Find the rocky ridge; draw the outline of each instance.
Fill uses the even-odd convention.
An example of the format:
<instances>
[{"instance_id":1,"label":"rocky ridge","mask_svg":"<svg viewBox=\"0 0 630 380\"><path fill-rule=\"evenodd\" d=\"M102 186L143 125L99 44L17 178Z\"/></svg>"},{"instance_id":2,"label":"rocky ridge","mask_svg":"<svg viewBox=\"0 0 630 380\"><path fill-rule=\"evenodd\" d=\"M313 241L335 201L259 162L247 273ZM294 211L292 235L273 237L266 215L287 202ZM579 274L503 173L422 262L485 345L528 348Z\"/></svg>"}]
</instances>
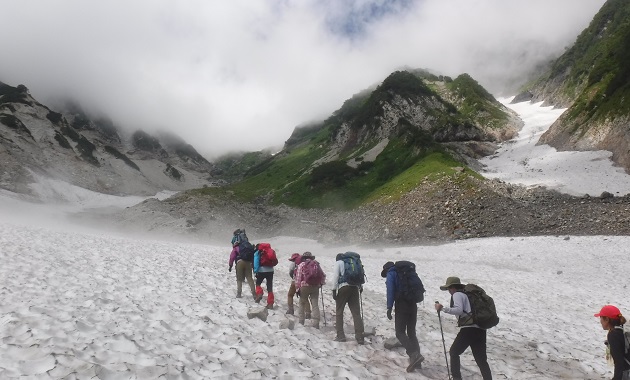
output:
<instances>
[{"instance_id":1,"label":"rocky ridge","mask_svg":"<svg viewBox=\"0 0 630 380\"><path fill-rule=\"evenodd\" d=\"M309 238L332 244L434 244L460 239L500 236L570 235L630 235L630 195L615 197L607 193L596 196L575 197L540 188L528 189L494 180L490 181L477 178L463 170L456 175L435 180L426 180L418 188L390 202L376 202L351 211L339 211L316 209L300 209L283 206L271 206L261 203L244 204L225 198L191 196L185 193L163 201L151 199L126 210L116 218L127 229L142 228L163 234L168 233L196 240L226 241L235 228L245 228L252 239L274 236L291 236Z\"/></svg>"}]
</instances>

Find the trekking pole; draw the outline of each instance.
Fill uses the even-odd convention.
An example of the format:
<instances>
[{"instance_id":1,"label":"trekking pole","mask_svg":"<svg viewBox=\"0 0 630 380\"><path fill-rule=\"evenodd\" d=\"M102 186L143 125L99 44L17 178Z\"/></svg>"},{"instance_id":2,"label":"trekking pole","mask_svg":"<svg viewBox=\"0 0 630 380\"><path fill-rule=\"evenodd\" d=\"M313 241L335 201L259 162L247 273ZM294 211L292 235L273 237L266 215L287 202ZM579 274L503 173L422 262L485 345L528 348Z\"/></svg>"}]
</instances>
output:
<instances>
[{"instance_id":1,"label":"trekking pole","mask_svg":"<svg viewBox=\"0 0 630 380\"><path fill-rule=\"evenodd\" d=\"M364 321L363 314L362 297L362 291L360 291L360 301L361 313L361 317L363 323Z\"/></svg>"},{"instance_id":2,"label":"trekking pole","mask_svg":"<svg viewBox=\"0 0 630 380\"><path fill-rule=\"evenodd\" d=\"M324 326L328 326L327 325L325 314L324 303L323 288L324 287L320 286L320 290L322 302L322 314L324 322Z\"/></svg>"},{"instance_id":3,"label":"trekking pole","mask_svg":"<svg viewBox=\"0 0 630 380\"><path fill-rule=\"evenodd\" d=\"M448 379L451 380L450 368L449 366L448 359L446 351L445 342L442 324L441 319L440 311L438 310L437 312L439 320L440 328L442 337L444 352L446 363L447 371L448 375ZM439 304L438 300L434 302L437 304Z\"/></svg>"}]
</instances>

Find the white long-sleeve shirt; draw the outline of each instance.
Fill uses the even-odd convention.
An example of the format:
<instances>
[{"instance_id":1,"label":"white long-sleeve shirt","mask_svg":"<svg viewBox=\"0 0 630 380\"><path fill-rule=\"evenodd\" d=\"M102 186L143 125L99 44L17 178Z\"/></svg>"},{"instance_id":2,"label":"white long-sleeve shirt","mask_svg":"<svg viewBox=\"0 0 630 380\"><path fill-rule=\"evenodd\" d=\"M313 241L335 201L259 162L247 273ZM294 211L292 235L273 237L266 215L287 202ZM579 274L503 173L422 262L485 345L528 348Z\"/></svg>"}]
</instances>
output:
<instances>
[{"instance_id":1,"label":"white long-sleeve shirt","mask_svg":"<svg viewBox=\"0 0 630 380\"><path fill-rule=\"evenodd\" d=\"M479 327L475 324L471 324L472 315L472 311L469 299L464 292L455 292L452 296L452 307L443 306L442 311L448 314L454 315L458 317L460 327Z\"/></svg>"},{"instance_id":2,"label":"white long-sleeve shirt","mask_svg":"<svg viewBox=\"0 0 630 380\"><path fill-rule=\"evenodd\" d=\"M345 265L343 260L340 260L335 262L333 269L333 273L332 286L333 290L337 290L344 286L348 286L349 284L347 282L339 283L339 279L344 276L345 270Z\"/></svg>"}]
</instances>

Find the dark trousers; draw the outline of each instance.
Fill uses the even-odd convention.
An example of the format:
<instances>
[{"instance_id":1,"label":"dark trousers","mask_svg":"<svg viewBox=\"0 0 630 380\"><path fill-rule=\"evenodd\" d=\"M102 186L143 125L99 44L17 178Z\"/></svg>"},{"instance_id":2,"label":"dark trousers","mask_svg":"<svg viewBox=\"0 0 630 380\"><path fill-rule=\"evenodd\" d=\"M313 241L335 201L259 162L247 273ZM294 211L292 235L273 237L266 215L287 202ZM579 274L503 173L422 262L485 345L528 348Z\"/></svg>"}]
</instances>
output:
<instances>
[{"instance_id":1,"label":"dark trousers","mask_svg":"<svg viewBox=\"0 0 630 380\"><path fill-rule=\"evenodd\" d=\"M396 336L405 349L408 356L411 356L412 353L420 353L419 343L416 335L417 313L417 304L403 301L396 301L395 306L395 324Z\"/></svg>"},{"instance_id":2,"label":"dark trousers","mask_svg":"<svg viewBox=\"0 0 630 380\"><path fill-rule=\"evenodd\" d=\"M475 360L481 372L483 380L491 380L492 377L489 365L487 361L486 344L486 330L474 327L468 327L466 328L461 328L450 349L451 369L454 379L461 379L460 356L469 346L471 349Z\"/></svg>"},{"instance_id":3,"label":"dark trousers","mask_svg":"<svg viewBox=\"0 0 630 380\"><path fill-rule=\"evenodd\" d=\"M257 273L256 274L256 286L260 286L262 284L263 280L266 280L266 286L268 293L272 293L273 291L273 278L274 272L259 272Z\"/></svg>"},{"instance_id":4,"label":"dark trousers","mask_svg":"<svg viewBox=\"0 0 630 380\"><path fill-rule=\"evenodd\" d=\"M360 294L358 286L349 286L344 286L338 289L336 301L336 332L338 338L345 338L345 333L343 327L344 324L343 319L343 313L347 303L353 318L355 334L355 339L358 341L364 341L364 327L360 312Z\"/></svg>"}]
</instances>

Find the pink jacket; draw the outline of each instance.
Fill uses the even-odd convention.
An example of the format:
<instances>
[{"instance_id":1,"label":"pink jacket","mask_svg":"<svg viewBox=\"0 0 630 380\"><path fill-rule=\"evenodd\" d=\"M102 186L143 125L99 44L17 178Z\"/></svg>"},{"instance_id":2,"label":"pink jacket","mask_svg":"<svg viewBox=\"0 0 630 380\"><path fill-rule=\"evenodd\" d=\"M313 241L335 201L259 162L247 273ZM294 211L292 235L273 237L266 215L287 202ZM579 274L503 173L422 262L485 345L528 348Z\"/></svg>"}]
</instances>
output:
<instances>
[{"instance_id":1,"label":"pink jacket","mask_svg":"<svg viewBox=\"0 0 630 380\"><path fill-rule=\"evenodd\" d=\"M238 245L236 246L234 246L231 252L229 259L229 266L232 267L234 262L237 261L238 253L239 255L239 250Z\"/></svg>"}]
</instances>

